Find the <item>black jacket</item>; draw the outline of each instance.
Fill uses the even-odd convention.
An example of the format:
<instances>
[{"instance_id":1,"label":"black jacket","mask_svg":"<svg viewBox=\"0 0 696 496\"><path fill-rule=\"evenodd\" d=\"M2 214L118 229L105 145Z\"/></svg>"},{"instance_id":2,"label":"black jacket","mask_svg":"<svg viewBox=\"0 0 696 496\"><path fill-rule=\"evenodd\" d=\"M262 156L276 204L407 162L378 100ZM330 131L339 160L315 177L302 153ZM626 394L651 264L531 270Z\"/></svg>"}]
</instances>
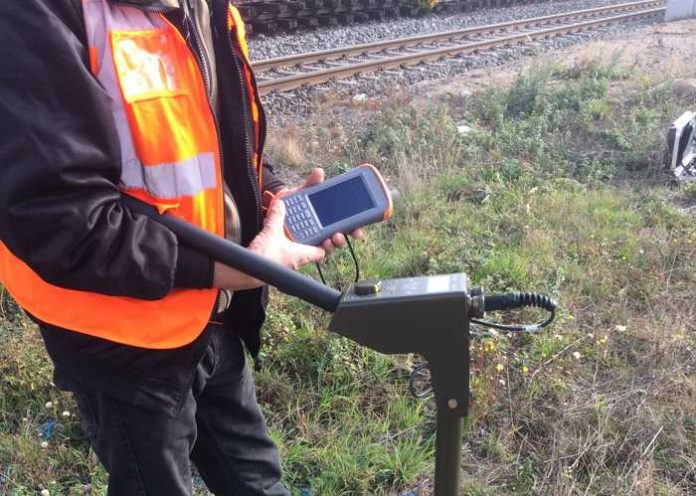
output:
<instances>
[{"instance_id":1,"label":"black jacket","mask_svg":"<svg viewBox=\"0 0 696 496\"><path fill-rule=\"evenodd\" d=\"M47 282L65 288L146 299L162 298L175 287L190 288L211 287L213 261L179 242L175 234L156 222L128 210L117 187L121 172L119 144L106 91L90 72L81 0L7 0L0 2L0 240ZM238 112L247 97L233 53L226 38L227 0L211 0L219 93L219 124L224 160L223 173L240 210L243 244L248 244L263 226L257 175L245 157L249 155L248 144L262 148L264 143L254 143L251 122L242 120ZM258 330L264 318L261 290L237 292L226 318L240 330L253 354L259 352ZM92 365L88 343L100 344L98 340L70 332L54 351ZM112 0L116 3L163 11L177 26L183 24L176 0ZM272 190L282 185L266 170L264 186Z\"/></svg>"}]
</instances>

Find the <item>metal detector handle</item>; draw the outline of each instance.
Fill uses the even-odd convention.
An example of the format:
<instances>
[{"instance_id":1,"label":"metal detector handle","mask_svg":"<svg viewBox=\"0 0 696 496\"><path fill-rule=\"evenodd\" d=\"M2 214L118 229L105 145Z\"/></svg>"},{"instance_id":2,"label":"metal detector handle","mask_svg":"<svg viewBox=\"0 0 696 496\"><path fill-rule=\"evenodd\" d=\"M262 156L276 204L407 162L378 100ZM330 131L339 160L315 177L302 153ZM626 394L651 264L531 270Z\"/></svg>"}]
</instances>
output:
<instances>
[{"instance_id":1,"label":"metal detector handle","mask_svg":"<svg viewBox=\"0 0 696 496\"><path fill-rule=\"evenodd\" d=\"M262 257L241 246L206 231L182 219L166 214L162 215L153 207L128 195L123 195L123 200L131 210L148 217L164 225L174 232L184 242L191 247L209 256L213 259L236 269L277 288L282 292L299 298L332 313L336 310L341 297L341 293L297 272Z\"/></svg>"}]
</instances>

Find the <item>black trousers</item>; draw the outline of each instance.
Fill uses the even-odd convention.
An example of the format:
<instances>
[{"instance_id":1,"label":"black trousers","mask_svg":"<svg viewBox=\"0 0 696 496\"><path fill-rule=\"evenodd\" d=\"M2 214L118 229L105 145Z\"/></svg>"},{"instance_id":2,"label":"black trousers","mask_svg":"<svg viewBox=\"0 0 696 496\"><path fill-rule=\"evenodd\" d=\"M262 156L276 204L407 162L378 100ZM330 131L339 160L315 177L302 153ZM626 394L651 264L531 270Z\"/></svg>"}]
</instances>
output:
<instances>
[{"instance_id":1,"label":"black trousers","mask_svg":"<svg viewBox=\"0 0 696 496\"><path fill-rule=\"evenodd\" d=\"M281 471L278 451L268 434L264 418L256 400L253 380L246 363L241 341L236 333L218 326L211 326L209 339L201 359L192 372L192 379L174 413L119 400L104 390L72 388L83 420L83 425L93 448L109 474L109 496L155 495L177 496L192 494L191 461L195 464L209 489L216 495L252 496L263 495L273 496L290 494L281 483Z\"/></svg>"}]
</instances>

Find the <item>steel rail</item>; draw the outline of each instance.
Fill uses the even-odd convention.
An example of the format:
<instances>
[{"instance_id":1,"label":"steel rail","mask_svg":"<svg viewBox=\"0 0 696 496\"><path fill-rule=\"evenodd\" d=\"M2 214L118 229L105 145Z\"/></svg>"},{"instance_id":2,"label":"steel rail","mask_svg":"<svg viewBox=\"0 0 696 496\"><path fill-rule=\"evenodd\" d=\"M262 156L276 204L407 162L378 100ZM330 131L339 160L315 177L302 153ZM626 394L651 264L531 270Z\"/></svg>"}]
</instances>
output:
<instances>
[{"instance_id":1,"label":"steel rail","mask_svg":"<svg viewBox=\"0 0 696 496\"><path fill-rule=\"evenodd\" d=\"M507 31L511 29L597 15L645 8L662 4L664 0L644 0L636 2L631 2L594 8L508 22L416 36L334 49L287 56L253 62L254 71L259 74L269 70L278 69L342 58L380 52L391 49L408 47L422 44L440 42L452 39L502 31Z\"/></svg>"},{"instance_id":2,"label":"steel rail","mask_svg":"<svg viewBox=\"0 0 696 496\"><path fill-rule=\"evenodd\" d=\"M354 75L416 64L422 62L434 61L459 54L472 53L493 48L503 47L582 31L619 22L657 16L665 11L665 7L661 7L587 21L529 32L524 32L502 37L464 43L459 45L419 51L415 53L386 57L357 63L338 66L306 73L300 73L282 77L259 81L258 86L260 94L264 95L274 91L287 91L301 86L305 84L319 84L334 79L346 78Z\"/></svg>"}]
</instances>

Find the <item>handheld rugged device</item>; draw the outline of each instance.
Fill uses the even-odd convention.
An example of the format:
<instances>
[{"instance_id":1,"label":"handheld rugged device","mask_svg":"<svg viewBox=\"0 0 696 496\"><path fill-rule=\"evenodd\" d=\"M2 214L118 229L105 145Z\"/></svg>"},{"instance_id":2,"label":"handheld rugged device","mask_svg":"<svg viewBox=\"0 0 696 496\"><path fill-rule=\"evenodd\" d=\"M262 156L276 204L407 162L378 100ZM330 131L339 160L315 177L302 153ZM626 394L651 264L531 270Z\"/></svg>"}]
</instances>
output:
<instances>
[{"instance_id":1,"label":"handheld rugged device","mask_svg":"<svg viewBox=\"0 0 696 496\"><path fill-rule=\"evenodd\" d=\"M355 283L342 293L294 271L272 262L240 246L198 228L182 220L169 215L160 215L154 208L129 198L127 202L133 210L145 214L167 226L189 245L216 260L244 272L277 288L284 293L295 296L334 314L330 324L330 330L384 354L417 353L427 358L437 407L435 482L434 496L458 496L462 441L462 418L467 415L469 400L469 325L488 311L531 306L542 307L551 312L551 318L537 327L542 327L552 320L556 304L548 298L534 294L505 294L486 297L481 290L469 287L468 278L463 273Z\"/></svg>"},{"instance_id":2,"label":"handheld rugged device","mask_svg":"<svg viewBox=\"0 0 696 496\"><path fill-rule=\"evenodd\" d=\"M392 212L392 204L390 194L382 177L375 167L367 163L322 183L305 188L282 198L287 206L285 224L286 232L291 239L303 244L318 245L336 233L348 233L357 228L389 218Z\"/></svg>"}]
</instances>

